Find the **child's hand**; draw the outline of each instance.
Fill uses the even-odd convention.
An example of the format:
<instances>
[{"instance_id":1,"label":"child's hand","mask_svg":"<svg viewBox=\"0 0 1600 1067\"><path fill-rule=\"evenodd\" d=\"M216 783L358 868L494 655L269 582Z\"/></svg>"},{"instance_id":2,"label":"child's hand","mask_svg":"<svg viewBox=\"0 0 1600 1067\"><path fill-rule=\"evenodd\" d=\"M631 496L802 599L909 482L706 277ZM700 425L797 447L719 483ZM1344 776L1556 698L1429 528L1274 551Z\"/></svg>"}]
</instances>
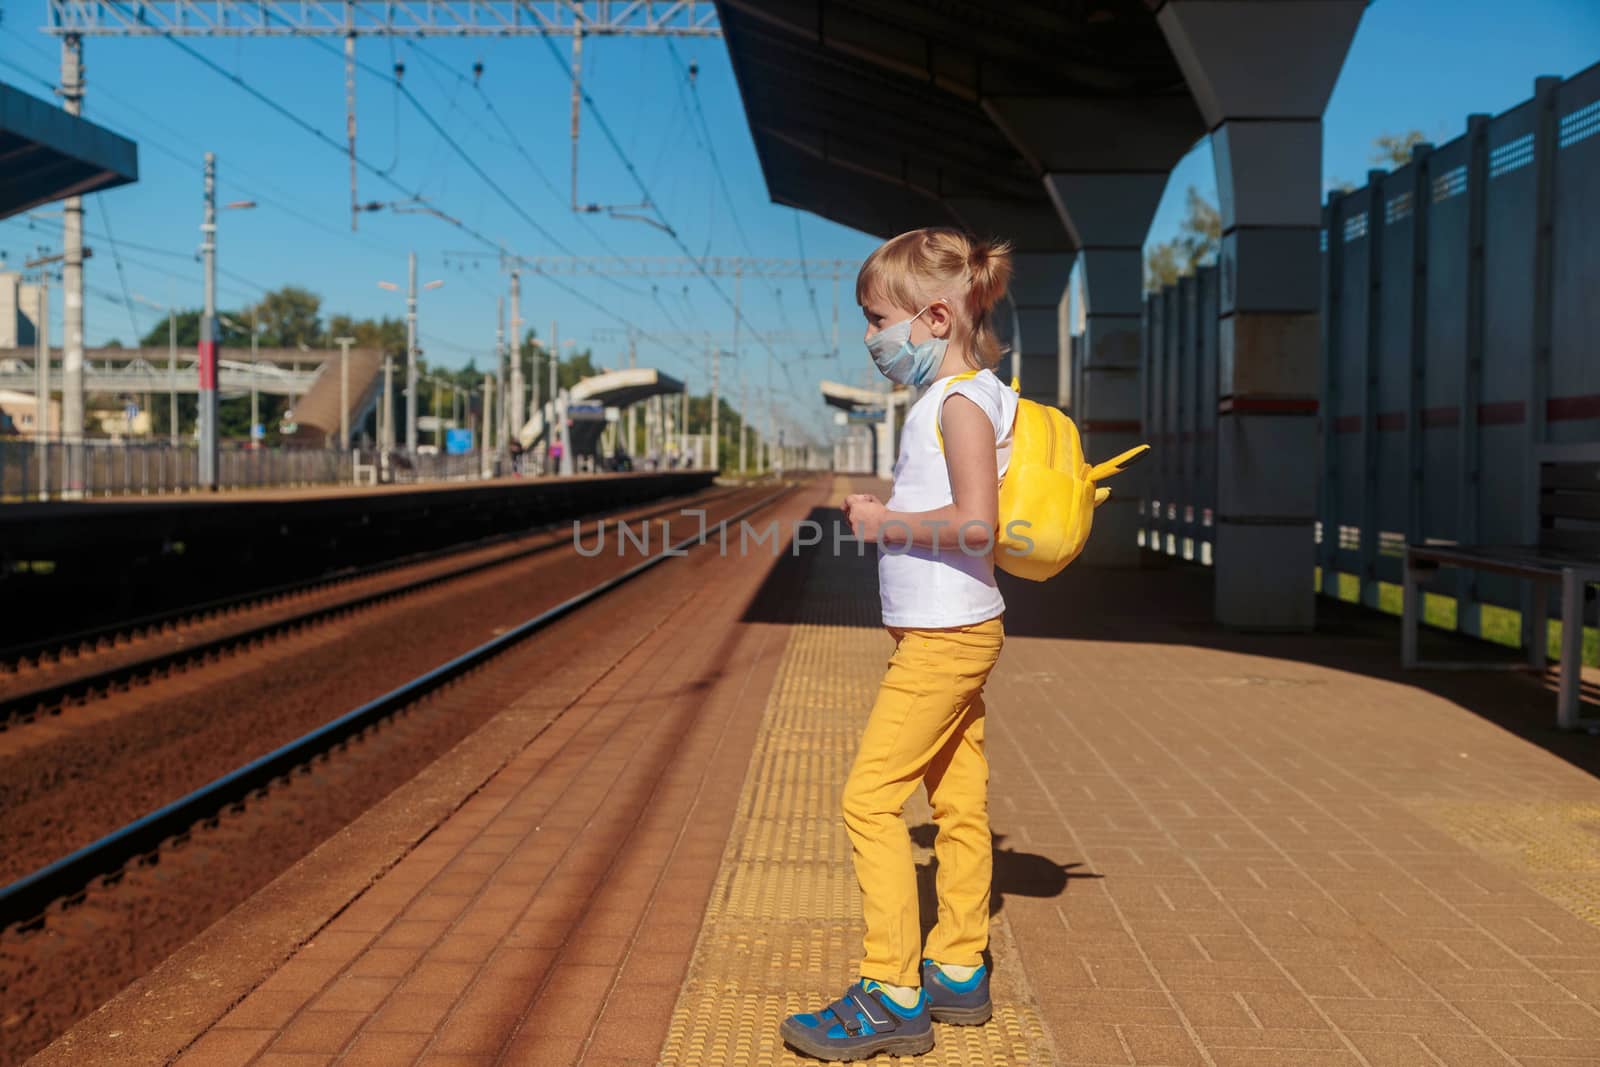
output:
<instances>
[{"instance_id":1,"label":"child's hand","mask_svg":"<svg viewBox=\"0 0 1600 1067\"><path fill-rule=\"evenodd\" d=\"M842 509L847 521L852 521L853 510L860 505L881 504L873 494L856 493L847 495L844 499Z\"/></svg>"},{"instance_id":2,"label":"child's hand","mask_svg":"<svg viewBox=\"0 0 1600 1067\"><path fill-rule=\"evenodd\" d=\"M843 511L855 537L867 542L877 542L881 527L887 512L886 506L872 494L850 494L845 498Z\"/></svg>"}]
</instances>

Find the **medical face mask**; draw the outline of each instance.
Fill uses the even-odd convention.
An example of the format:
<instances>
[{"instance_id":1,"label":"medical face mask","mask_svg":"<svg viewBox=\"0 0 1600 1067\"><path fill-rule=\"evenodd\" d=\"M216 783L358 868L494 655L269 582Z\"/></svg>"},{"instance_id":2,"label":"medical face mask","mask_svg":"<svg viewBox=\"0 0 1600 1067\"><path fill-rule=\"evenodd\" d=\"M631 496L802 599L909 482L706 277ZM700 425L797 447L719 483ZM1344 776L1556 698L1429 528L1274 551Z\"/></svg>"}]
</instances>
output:
<instances>
[{"instance_id":1,"label":"medical face mask","mask_svg":"<svg viewBox=\"0 0 1600 1067\"><path fill-rule=\"evenodd\" d=\"M941 338L930 338L919 344L911 344L910 337L912 323L926 310L926 305L920 312L904 321L881 329L866 339L865 343L879 371L892 382L920 389L933 379L944 358L949 340Z\"/></svg>"}]
</instances>

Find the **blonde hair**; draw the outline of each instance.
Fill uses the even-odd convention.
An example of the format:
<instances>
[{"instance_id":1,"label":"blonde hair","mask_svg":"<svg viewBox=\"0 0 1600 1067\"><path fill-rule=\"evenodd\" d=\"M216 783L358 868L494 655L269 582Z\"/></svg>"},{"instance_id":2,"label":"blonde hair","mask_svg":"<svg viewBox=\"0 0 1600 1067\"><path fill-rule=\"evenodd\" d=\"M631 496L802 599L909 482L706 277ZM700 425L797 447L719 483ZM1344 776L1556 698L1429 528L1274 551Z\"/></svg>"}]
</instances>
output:
<instances>
[{"instance_id":1,"label":"blonde hair","mask_svg":"<svg viewBox=\"0 0 1600 1067\"><path fill-rule=\"evenodd\" d=\"M1000 239L984 240L948 227L930 227L902 233L879 246L864 262L857 278L856 297L859 304L878 295L903 308L917 309L942 298L951 304L957 328L952 339L965 341L968 363L981 368L995 368L1004 352L991 322L991 312L1006 294L1012 272L1010 243Z\"/></svg>"}]
</instances>

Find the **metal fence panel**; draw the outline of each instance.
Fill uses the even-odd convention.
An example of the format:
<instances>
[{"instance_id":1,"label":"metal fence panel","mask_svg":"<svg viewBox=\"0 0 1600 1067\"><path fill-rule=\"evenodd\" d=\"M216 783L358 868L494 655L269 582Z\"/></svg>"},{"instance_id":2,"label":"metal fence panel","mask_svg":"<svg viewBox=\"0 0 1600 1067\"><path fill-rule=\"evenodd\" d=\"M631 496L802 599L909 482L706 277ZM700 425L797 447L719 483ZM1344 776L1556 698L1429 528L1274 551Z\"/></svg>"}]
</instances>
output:
<instances>
[{"instance_id":1,"label":"metal fence panel","mask_svg":"<svg viewBox=\"0 0 1600 1067\"><path fill-rule=\"evenodd\" d=\"M1341 253L1337 282L1327 312L1335 320L1329 357L1334 367L1333 383L1335 392L1329 403L1329 417L1333 419L1333 442L1336 471L1334 501L1341 521L1330 525L1336 536L1334 563L1339 572L1358 573L1362 572L1362 529L1365 428L1367 416L1367 345L1370 265L1369 242L1371 227L1370 190L1362 189L1340 198L1335 205L1328 243L1339 242Z\"/></svg>"},{"instance_id":2,"label":"metal fence panel","mask_svg":"<svg viewBox=\"0 0 1600 1067\"><path fill-rule=\"evenodd\" d=\"M1437 149L1430 158L1430 185L1428 191L1428 223L1425 331L1426 349L1423 362L1422 461L1426 475L1423 482L1422 536L1426 540L1452 540L1457 533L1462 485L1457 477L1439 476L1434 472L1456 472L1461 468L1460 430L1468 325L1465 305L1469 260L1469 204L1466 195L1468 145L1459 138Z\"/></svg>"},{"instance_id":3,"label":"metal fence panel","mask_svg":"<svg viewBox=\"0 0 1600 1067\"><path fill-rule=\"evenodd\" d=\"M1192 446L1200 460L1195 491L1195 503L1198 509L1200 545L1196 549L1196 557L1209 564L1213 547L1217 483L1216 448L1216 428L1218 393L1218 376L1217 361L1220 338L1220 288L1217 267L1202 267L1197 276L1199 315L1199 335L1198 420L1197 439Z\"/></svg>"},{"instance_id":4,"label":"metal fence panel","mask_svg":"<svg viewBox=\"0 0 1600 1067\"><path fill-rule=\"evenodd\" d=\"M1151 457L1153 469L1149 478L1148 546L1159 551L1165 551L1163 515L1166 492L1166 476L1168 444L1163 414L1165 350L1167 338L1164 294L1156 293L1147 301L1149 357L1144 376L1147 401L1146 419L1149 438L1157 454Z\"/></svg>"},{"instance_id":5,"label":"metal fence panel","mask_svg":"<svg viewBox=\"0 0 1600 1067\"><path fill-rule=\"evenodd\" d=\"M1364 602L1377 603L1379 583L1399 581L1405 541L1524 544L1538 535L1534 448L1544 444L1600 441L1600 106L1599 64L1567 80L1539 79L1532 99L1498 117L1470 116L1466 134L1436 149L1423 145L1405 167L1369 175L1368 186L1330 199L1323 216L1322 491L1318 526L1325 592L1337 588L1337 572L1360 576ZM1153 544L1168 550L1168 533L1205 540L1205 515L1215 499L1216 284L1206 273L1146 297L1143 346L1146 435L1160 449L1151 483ZM1443 572L1434 589L1458 598L1458 626L1479 633L1479 604L1528 609L1526 582L1464 570Z\"/></svg>"},{"instance_id":6,"label":"metal fence panel","mask_svg":"<svg viewBox=\"0 0 1600 1067\"><path fill-rule=\"evenodd\" d=\"M1551 283L1549 440L1568 443L1600 440L1600 298L1600 186L1600 65L1568 79L1556 90L1554 172Z\"/></svg>"},{"instance_id":7,"label":"metal fence panel","mask_svg":"<svg viewBox=\"0 0 1600 1067\"><path fill-rule=\"evenodd\" d=\"M93 439L74 444L52 441L44 446L50 474L48 498L66 497L67 472L75 466L82 471L82 489L70 495L83 497L140 496L197 491L200 487L198 450L193 446ZM240 449L223 447L219 452L218 483L220 490L350 484L353 480L351 454L337 450L307 449ZM0 501L40 500L39 447L31 438L0 438ZM419 468L420 477L429 479L477 477L481 457L475 456L437 457L450 462L429 464Z\"/></svg>"},{"instance_id":8,"label":"metal fence panel","mask_svg":"<svg viewBox=\"0 0 1600 1067\"><path fill-rule=\"evenodd\" d=\"M1373 208L1372 226L1381 233L1376 301L1378 319L1372 332L1376 346L1376 412L1371 430L1375 433L1373 478L1377 495L1375 512L1377 547L1375 576L1381 581L1399 582L1403 568L1403 546L1408 524L1412 486L1409 457L1413 332L1413 304L1416 267L1415 173L1420 164L1412 163L1398 169L1383 181L1381 196Z\"/></svg>"},{"instance_id":9,"label":"metal fence panel","mask_svg":"<svg viewBox=\"0 0 1600 1067\"><path fill-rule=\"evenodd\" d=\"M1523 513L1535 507L1527 421L1534 417L1532 332L1533 328L1536 172L1533 163L1532 103L1525 103L1488 122L1488 179L1485 187L1482 390L1478 411L1479 468L1476 541L1494 544L1518 543L1529 534ZM1519 581L1505 576L1485 573L1477 578L1477 600L1509 607L1519 606Z\"/></svg>"},{"instance_id":10,"label":"metal fence panel","mask_svg":"<svg viewBox=\"0 0 1600 1067\"><path fill-rule=\"evenodd\" d=\"M1162 294L1163 302L1162 316L1166 326L1166 360L1162 364L1162 423L1166 440L1166 490L1162 500L1162 548L1169 555L1178 552L1179 529L1182 525L1178 499L1182 494L1182 441L1178 422L1179 400L1178 392L1182 361L1182 329L1184 318L1178 288L1174 287Z\"/></svg>"}]
</instances>

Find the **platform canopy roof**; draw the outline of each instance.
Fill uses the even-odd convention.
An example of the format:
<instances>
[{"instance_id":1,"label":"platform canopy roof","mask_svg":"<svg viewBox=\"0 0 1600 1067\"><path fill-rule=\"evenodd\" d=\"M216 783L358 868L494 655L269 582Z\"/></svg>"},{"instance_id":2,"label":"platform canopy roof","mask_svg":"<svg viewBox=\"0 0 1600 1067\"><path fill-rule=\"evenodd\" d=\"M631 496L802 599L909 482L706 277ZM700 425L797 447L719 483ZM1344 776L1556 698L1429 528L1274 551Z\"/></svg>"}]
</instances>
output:
<instances>
[{"instance_id":1,"label":"platform canopy roof","mask_svg":"<svg viewBox=\"0 0 1600 1067\"><path fill-rule=\"evenodd\" d=\"M1190 146L1206 132L1199 110L1146 0L1005 0L717 0L719 16L771 199L881 237L939 222L979 230L1003 228L1024 252L1035 237L1057 250L1066 238L1040 177L1056 169L1115 171L1167 169L1175 162L1173 139Z\"/></svg>"},{"instance_id":2,"label":"platform canopy roof","mask_svg":"<svg viewBox=\"0 0 1600 1067\"><path fill-rule=\"evenodd\" d=\"M886 392L881 389L870 389L824 380L819 384L824 401L830 406L849 411L867 409L882 409L885 404ZM894 391L896 401L901 402L900 394L909 393L907 389L897 388Z\"/></svg>"},{"instance_id":3,"label":"platform canopy roof","mask_svg":"<svg viewBox=\"0 0 1600 1067\"><path fill-rule=\"evenodd\" d=\"M570 393L571 400L600 402L609 407L626 407L656 395L680 393L685 389L684 383L653 368L642 367L608 371L584 379L575 384Z\"/></svg>"},{"instance_id":4,"label":"platform canopy roof","mask_svg":"<svg viewBox=\"0 0 1600 1067\"><path fill-rule=\"evenodd\" d=\"M0 219L49 202L132 183L138 179L137 146L132 141L9 86L0 83Z\"/></svg>"}]
</instances>

